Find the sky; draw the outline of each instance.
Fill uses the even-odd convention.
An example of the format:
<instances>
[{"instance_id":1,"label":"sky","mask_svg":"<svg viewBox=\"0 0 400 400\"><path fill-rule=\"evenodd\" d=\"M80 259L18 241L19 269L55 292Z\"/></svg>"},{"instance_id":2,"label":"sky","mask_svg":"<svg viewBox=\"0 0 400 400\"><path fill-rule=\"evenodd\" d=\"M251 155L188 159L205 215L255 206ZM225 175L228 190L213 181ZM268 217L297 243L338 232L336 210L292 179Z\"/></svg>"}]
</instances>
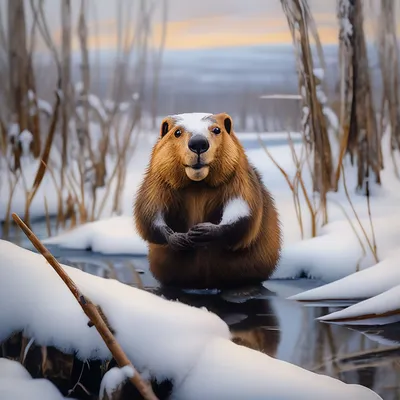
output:
<instances>
[{"instance_id":1,"label":"sky","mask_svg":"<svg viewBox=\"0 0 400 400\"><path fill-rule=\"evenodd\" d=\"M287 44L292 43L286 20L279 0L145 0L147 4L155 2L155 9L153 31L153 42L156 47L161 37L162 22L162 3L166 1L167 5L167 33L165 46L166 50L183 50L243 46ZM85 0L87 4L87 13L89 32L89 46L108 50L116 47L118 27L117 10L118 6L122 5L124 20L123 26L133 30L136 20L138 0ZM318 27L321 40L325 44L333 44L337 42L336 0L308 0ZM60 0L44 0L46 17L56 44L60 43L61 34L60 27ZM77 25L79 11L81 0L71 0L73 25ZM363 0L367 14L372 15L371 7L379 5L380 0ZM7 0L0 0L0 12L5 22ZM26 5L28 22L32 20L32 12L30 11L29 0L24 0ZM79 45L77 35L73 37L73 48L78 49ZM367 17L366 29L369 33L374 29ZM44 43L39 42L37 49L42 51L45 47ZM395 0L399 10L399 0Z\"/></svg>"},{"instance_id":2,"label":"sky","mask_svg":"<svg viewBox=\"0 0 400 400\"><path fill-rule=\"evenodd\" d=\"M168 7L168 21L167 25L166 50L180 50L237 46L291 43L290 35L285 17L279 0L166 0ZM126 17L124 26L134 27L135 17L135 5L140 1L128 0L86 0L89 31L89 44L104 49L111 49L115 47L117 42L117 10L118 4L122 4L124 17ZM335 43L337 36L337 26L335 12L335 0L312 0L310 2L320 29L321 40L325 43ZM45 0L45 13L56 44L60 42L60 0ZM156 44L161 35L162 5L164 0L153 0L156 5L154 25L154 39ZM76 27L81 0L71 0L73 23ZM6 8L7 0L0 0L0 11L4 20L6 16ZM29 4L29 0L24 0L27 6L27 20L32 20ZM78 49L78 41L75 35L73 42L73 47ZM38 50L42 47L44 43L39 43Z\"/></svg>"}]
</instances>

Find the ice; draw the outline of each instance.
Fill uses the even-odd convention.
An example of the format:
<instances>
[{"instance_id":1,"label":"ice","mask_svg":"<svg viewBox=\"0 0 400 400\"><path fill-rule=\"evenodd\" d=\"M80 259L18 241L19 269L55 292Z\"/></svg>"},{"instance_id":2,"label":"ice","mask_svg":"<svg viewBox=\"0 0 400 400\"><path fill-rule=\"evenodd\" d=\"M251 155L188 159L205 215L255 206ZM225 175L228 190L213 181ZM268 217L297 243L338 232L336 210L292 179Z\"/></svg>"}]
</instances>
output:
<instances>
[{"instance_id":1,"label":"ice","mask_svg":"<svg viewBox=\"0 0 400 400\"><path fill-rule=\"evenodd\" d=\"M0 357L0 400L62 400L66 399L61 394L57 388L49 381L45 379L33 379L26 369L19 362ZM68 397L69 400L75 400L69 397Z\"/></svg>"},{"instance_id":2,"label":"ice","mask_svg":"<svg viewBox=\"0 0 400 400\"><path fill-rule=\"evenodd\" d=\"M101 308L115 331L115 337L136 368L159 380L170 379L174 385L171 399L216 399L228 397L232 399L282 399L286 400L318 398L331 399L382 399L376 394L363 386L346 384L334 378L313 373L296 366L231 342L229 328L219 317L208 311L165 299L115 280L98 277L68 266L63 265L64 270L74 281L82 292ZM25 337L34 337L37 345L52 345L64 352L76 354L82 361L90 358L105 359L110 358L110 353L95 328L87 325L88 320L73 295L42 256L0 239L1 266L0 276L0 342L13 333L22 330ZM24 399L22 391L29 383L11 385L9 377L0 387L4 390L8 390L15 398ZM121 381L121 373L114 370L103 383L103 389ZM46 399L42 392L40 399ZM54 394L52 400L58 399Z\"/></svg>"}]
</instances>

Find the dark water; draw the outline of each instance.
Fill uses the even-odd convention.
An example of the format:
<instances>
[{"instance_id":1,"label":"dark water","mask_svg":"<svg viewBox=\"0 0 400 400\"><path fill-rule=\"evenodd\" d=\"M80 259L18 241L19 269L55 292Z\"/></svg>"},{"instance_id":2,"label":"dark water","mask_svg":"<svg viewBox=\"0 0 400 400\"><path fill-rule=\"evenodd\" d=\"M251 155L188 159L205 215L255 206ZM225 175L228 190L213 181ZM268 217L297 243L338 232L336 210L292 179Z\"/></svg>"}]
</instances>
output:
<instances>
[{"instance_id":1,"label":"dark water","mask_svg":"<svg viewBox=\"0 0 400 400\"><path fill-rule=\"evenodd\" d=\"M324 284L319 281L303 279L297 280L271 280L260 287L244 288L240 291L208 292L161 290L149 271L146 257L124 256L111 256L83 251L62 250L49 245L49 248L60 262L74 266L94 275L117 279L129 285L143 287L157 294L199 307L203 306L217 314L228 323L238 343L244 344L278 358L303 367L315 372L335 377L347 383L358 383L374 390L385 400L400 400L400 324L394 324L378 327L349 327L320 323L314 319L335 310L335 305L310 306L287 300L288 296ZM32 245L18 229L11 228L9 240L32 250ZM35 221L32 228L39 238L47 237L45 221Z\"/></svg>"}]
</instances>

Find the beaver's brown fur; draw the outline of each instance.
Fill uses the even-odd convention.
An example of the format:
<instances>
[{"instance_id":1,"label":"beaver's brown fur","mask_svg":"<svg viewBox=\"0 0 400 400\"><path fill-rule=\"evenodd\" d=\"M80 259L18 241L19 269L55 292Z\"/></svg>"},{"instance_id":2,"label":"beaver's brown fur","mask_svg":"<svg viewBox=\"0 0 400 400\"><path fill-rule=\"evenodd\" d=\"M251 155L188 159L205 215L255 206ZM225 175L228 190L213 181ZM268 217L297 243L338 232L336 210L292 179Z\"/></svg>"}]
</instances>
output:
<instances>
[{"instance_id":1,"label":"beaver's brown fur","mask_svg":"<svg viewBox=\"0 0 400 400\"><path fill-rule=\"evenodd\" d=\"M137 195L134 207L134 216L137 229L142 238L149 243L149 256L150 269L156 279L165 285L190 288L221 288L256 283L268 279L273 272L279 259L281 244L281 233L279 221L273 198L264 186L258 172L249 162L242 146L232 129L232 118L226 114L182 114L166 118L162 123L160 137L153 149L149 166Z\"/></svg>"}]
</instances>

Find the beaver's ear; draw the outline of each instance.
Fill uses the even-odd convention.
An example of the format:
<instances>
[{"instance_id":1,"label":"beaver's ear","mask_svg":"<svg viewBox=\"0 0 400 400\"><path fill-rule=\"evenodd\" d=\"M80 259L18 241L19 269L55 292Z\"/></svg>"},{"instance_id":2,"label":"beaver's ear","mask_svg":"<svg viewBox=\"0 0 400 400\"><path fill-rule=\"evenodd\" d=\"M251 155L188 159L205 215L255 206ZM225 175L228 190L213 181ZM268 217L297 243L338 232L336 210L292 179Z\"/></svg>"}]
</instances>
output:
<instances>
[{"instance_id":1,"label":"beaver's ear","mask_svg":"<svg viewBox=\"0 0 400 400\"><path fill-rule=\"evenodd\" d=\"M229 134L232 132L233 128L233 123L232 119L229 114L225 113L220 113L215 116L217 120L221 123L223 123L225 129L228 134Z\"/></svg>"},{"instance_id":2,"label":"beaver's ear","mask_svg":"<svg viewBox=\"0 0 400 400\"><path fill-rule=\"evenodd\" d=\"M230 134L232 130L232 124L233 126L232 119L229 115L225 115L227 116L224 119L224 124L225 130L226 130L228 134Z\"/></svg>"},{"instance_id":3,"label":"beaver's ear","mask_svg":"<svg viewBox=\"0 0 400 400\"><path fill-rule=\"evenodd\" d=\"M168 119L164 119L162 122L161 126L160 135L161 138L165 136L168 132L170 128L169 127L169 121Z\"/></svg>"}]
</instances>

